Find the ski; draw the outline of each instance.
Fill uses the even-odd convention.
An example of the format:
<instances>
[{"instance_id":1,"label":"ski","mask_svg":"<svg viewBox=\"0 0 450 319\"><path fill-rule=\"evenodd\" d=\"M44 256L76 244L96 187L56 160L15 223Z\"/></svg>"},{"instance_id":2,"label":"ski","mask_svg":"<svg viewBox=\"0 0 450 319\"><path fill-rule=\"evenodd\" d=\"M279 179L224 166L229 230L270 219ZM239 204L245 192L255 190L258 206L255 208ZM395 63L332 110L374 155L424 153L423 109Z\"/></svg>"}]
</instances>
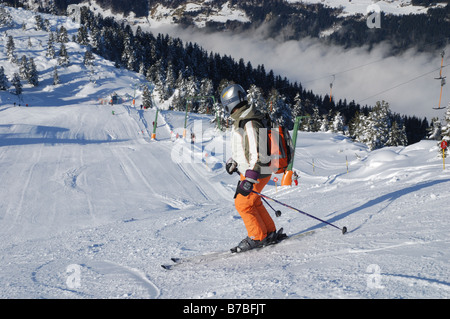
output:
<instances>
[{"instance_id":1,"label":"ski","mask_svg":"<svg viewBox=\"0 0 450 319\"><path fill-rule=\"evenodd\" d=\"M219 252L213 252L205 254L192 256L190 257L173 257L171 258L172 264L162 264L161 267L167 270L171 270L174 268L184 264L200 264L205 262L212 261L219 259L226 258L227 256L233 254L229 251L223 251Z\"/></svg>"},{"instance_id":2,"label":"ski","mask_svg":"<svg viewBox=\"0 0 450 319\"><path fill-rule=\"evenodd\" d=\"M245 251L239 252L233 252L233 247L231 250L218 252L213 252L205 254L192 256L188 257L172 257L171 260L172 263L168 264L162 264L161 267L166 270L171 270L182 265L189 264L200 264L217 260L222 259L226 259L235 256L247 253L248 252L257 251L271 247L273 247L285 241L289 241L310 235L311 235L316 231L312 230L285 237L285 238L266 246L260 247Z\"/></svg>"},{"instance_id":3,"label":"ski","mask_svg":"<svg viewBox=\"0 0 450 319\"><path fill-rule=\"evenodd\" d=\"M249 250L259 249L263 248L268 246L277 244L283 240L287 239L288 237L287 235L283 233L283 228L279 228L281 229L275 234L276 238L275 241L271 241L261 246L259 246ZM234 253L239 253L247 251L249 251L247 250L242 251L238 244L238 246L231 248L231 252Z\"/></svg>"},{"instance_id":4,"label":"ski","mask_svg":"<svg viewBox=\"0 0 450 319\"><path fill-rule=\"evenodd\" d=\"M288 241L289 241L311 235L316 231L313 230L309 230L311 231L308 231L292 235L284 237L283 237L276 242L265 246L254 249L251 250L259 250L272 247L273 246L275 246L283 242ZM250 249L249 251L251 251Z\"/></svg>"}]
</instances>

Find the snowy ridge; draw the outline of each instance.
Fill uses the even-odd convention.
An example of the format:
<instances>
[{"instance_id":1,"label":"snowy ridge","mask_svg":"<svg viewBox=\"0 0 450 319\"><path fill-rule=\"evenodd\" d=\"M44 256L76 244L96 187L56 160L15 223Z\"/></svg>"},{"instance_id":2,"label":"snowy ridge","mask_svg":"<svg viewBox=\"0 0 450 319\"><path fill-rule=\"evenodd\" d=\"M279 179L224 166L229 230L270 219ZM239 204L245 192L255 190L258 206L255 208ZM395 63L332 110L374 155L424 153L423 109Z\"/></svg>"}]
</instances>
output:
<instances>
[{"instance_id":1,"label":"snowy ridge","mask_svg":"<svg viewBox=\"0 0 450 319\"><path fill-rule=\"evenodd\" d=\"M183 134L184 112L170 112L162 104L157 121L156 141L152 141L149 134L156 115L156 109L143 110L139 108L142 92L137 90L136 106L125 96L133 94L133 85L141 79L138 75L115 67L109 62L96 57L96 81L92 82L89 74L81 64L83 48L74 44L68 48L72 64L59 74L67 79L54 87L51 83L54 60L43 59L45 49L38 45L39 34L36 30L35 46L32 51L27 46L28 36L15 43L17 52L35 57L41 73L39 87L25 85L22 99L7 91L0 92L0 298L316 298L450 298L448 211L450 176L442 161L435 141L423 141L407 147L393 147L370 151L363 145L337 134L299 132L294 167L300 177L298 186L282 187L271 180L264 193L327 221L348 228L347 234L283 207L276 207L284 213L274 221L290 235L315 229L313 235L281 243L273 248L241 254L225 261L218 259L203 265L188 266L167 273L160 266L174 256L185 257L225 250L237 244L246 234L242 221L234 208L233 197L238 176L229 176L223 169L229 154L229 134L213 130L209 115L189 114L187 130L196 134L195 143L175 136ZM123 103L112 106L99 103L115 92L124 97ZM1 47L0 58L8 75L14 71ZM60 18L51 22L69 26L73 23ZM31 19L27 12L19 10L21 17Z\"/></svg>"},{"instance_id":2,"label":"snowy ridge","mask_svg":"<svg viewBox=\"0 0 450 319\"><path fill-rule=\"evenodd\" d=\"M229 0L220 5L218 5L213 2L206 0L186 1L175 8L167 7L160 3L154 4L150 9L148 17L138 19L132 11L128 16L118 13L113 14L110 9L104 9L94 2L90 2L89 7L96 13L100 13L104 16L111 16L121 19L125 19L133 24L149 23L153 27L176 24L185 16L194 16L193 22L197 27L202 28L206 26L208 22L214 22L223 23L236 21L242 23L252 23L251 18L237 5L232 5ZM365 0L358 0L354 1L344 0L286 0L290 3L321 4L328 7L342 10L341 17L357 15L366 15L368 8L375 4L380 7L381 11L386 14L398 15L421 14L426 14L429 8L444 6L442 3L433 4L427 7L412 5L411 0L389 0L385 1ZM80 5L87 5L85 2Z\"/></svg>"},{"instance_id":3,"label":"snowy ridge","mask_svg":"<svg viewBox=\"0 0 450 319\"><path fill-rule=\"evenodd\" d=\"M225 2L219 9L207 1L188 1L173 9L168 8L161 4L159 4L152 9L149 15L149 21L151 25L172 24L187 11L191 14L196 14L194 20L196 27L204 27L208 21L224 23L228 21L251 22L250 18L246 15L244 11L235 6L232 6L229 2ZM426 13L429 7L412 5L410 0L395 0L385 1L363 0L350 1L348 0L288 0L289 3L321 4L331 8L342 9L341 16L366 15L369 7L375 4L380 7L381 11L387 14L399 15L418 14ZM207 14L201 13L204 8L208 8ZM430 7L441 6L443 4L435 4Z\"/></svg>"},{"instance_id":4,"label":"snowy ridge","mask_svg":"<svg viewBox=\"0 0 450 319\"><path fill-rule=\"evenodd\" d=\"M346 16L358 14L366 15L369 7L375 4L380 7L381 11L386 14L401 15L426 13L429 7L420 6L416 6L411 3L411 0L387 0L385 1L371 0L300 0L287 0L287 2L294 3L299 2L315 4L319 3L332 8L341 8L343 11L342 16ZM430 7L443 5L441 4L435 4Z\"/></svg>"}]
</instances>

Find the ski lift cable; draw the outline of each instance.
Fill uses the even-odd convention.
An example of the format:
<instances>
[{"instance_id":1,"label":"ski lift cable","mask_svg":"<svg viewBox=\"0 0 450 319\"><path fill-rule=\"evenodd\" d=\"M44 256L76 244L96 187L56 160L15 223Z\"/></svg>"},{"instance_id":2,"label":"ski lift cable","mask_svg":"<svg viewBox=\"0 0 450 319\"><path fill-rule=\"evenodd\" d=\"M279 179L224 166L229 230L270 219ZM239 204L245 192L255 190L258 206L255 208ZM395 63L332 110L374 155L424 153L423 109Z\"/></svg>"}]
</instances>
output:
<instances>
[{"instance_id":1,"label":"ski lift cable","mask_svg":"<svg viewBox=\"0 0 450 319\"><path fill-rule=\"evenodd\" d=\"M369 99L376 96L387 92L395 89L401 86L405 85L414 81L420 78L437 71L441 69L439 68L435 68L435 69L410 79L404 82L398 84L394 86L384 90L365 98L358 101L358 103ZM450 64L449 62L449 64L443 65L443 67L449 66Z\"/></svg>"},{"instance_id":2,"label":"ski lift cable","mask_svg":"<svg viewBox=\"0 0 450 319\"><path fill-rule=\"evenodd\" d=\"M359 69L372 64L380 62L387 58L383 58L381 59L366 63L362 65L357 66L344 70L330 74L322 76L321 77L306 81L300 82L303 84L312 82L327 78L331 77L335 77L337 75L343 74L349 72Z\"/></svg>"},{"instance_id":3,"label":"ski lift cable","mask_svg":"<svg viewBox=\"0 0 450 319\"><path fill-rule=\"evenodd\" d=\"M367 66L373 64L383 61L392 56L387 56L380 59L376 60L340 71L321 76L317 78L306 81L302 81L299 83L304 84L309 83L320 80L332 77L333 81L330 84L330 89L335 81L336 75L342 74L356 70ZM399 84L392 87L370 96L363 99L358 102L358 103L369 99L380 94L384 93L414 81L433 72L440 70L440 74L442 74L442 69L445 67L450 65L450 63L443 65L439 68L438 68L426 73ZM434 41L424 45L423 48L445 40L450 40L450 37L449 37ZM278 88L278 90L284 89L289 87ZM442 60L442 63L444 60L444 56ZM330 96L331 98L331 91ZM442 52L441 55L442 56Z\"/></svg>"},{"instance_id":4,"label":"ski lift cable","mask_svg":"<svg viewBox=\"0 0 450 319\"><path fill-rule=\"evenodd\" d=\"M393 57L391 56L387 56L380 59L376 60L360 65L351 68L321 76L307 81L301 81L302 84L304 84L324 79L349 72L356 70L357 70L366 66L380 62L388 58ZM428 47L436 43L441 42L446 40L450 40L450 36L442 39L431 42L428 43L423 45L423 48Z\"/></svg>"}]
</instances>

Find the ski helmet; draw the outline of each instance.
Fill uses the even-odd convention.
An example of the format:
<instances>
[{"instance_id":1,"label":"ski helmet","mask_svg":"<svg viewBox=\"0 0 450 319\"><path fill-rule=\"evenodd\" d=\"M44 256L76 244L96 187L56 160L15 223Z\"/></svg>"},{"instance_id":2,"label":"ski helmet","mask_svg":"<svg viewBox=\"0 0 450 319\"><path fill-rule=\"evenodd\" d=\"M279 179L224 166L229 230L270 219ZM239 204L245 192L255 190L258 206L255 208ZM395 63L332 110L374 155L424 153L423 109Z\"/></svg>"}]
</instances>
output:
<instances>
[{"instance_id":1,"label":"ski helmet","mask_svg":"<svg viewBox=\"0 0 450 319\"><path fill-rule=\"evenodd\" d=\"M224 108L225 113L229 115L235 107L240 107L242 102L247 101L247 95L245 91L241 86L237 84L234 84L227 87L222 91L221 96L221 101Z\"/></svg>"}]
</instances>

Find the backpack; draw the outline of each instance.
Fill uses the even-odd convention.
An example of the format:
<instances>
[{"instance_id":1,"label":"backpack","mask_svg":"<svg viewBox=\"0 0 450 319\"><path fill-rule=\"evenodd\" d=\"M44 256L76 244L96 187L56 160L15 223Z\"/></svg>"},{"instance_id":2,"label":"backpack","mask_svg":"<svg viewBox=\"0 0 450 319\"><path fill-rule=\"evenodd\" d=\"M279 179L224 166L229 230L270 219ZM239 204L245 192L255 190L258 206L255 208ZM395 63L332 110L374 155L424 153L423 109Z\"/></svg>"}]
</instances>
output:
<instances>
[{"instance_id":1,"label":"backpack","mask_svg":"<svg viewBox=\"0 0 450 319\"><path fill-rule=\"evenodd\" d=\"M283 126L273 127L269 115L263 120L254 118L252 119L247 119L239 123L239 128L243 128L248 121L256 121L262 124L263 128L267 129L267 154L270 158L269 167L274 174L284 173L287 169L289 165L293 160L294 150L292 139L288 130L288 129Z\"/></svg>"}]
</instances>

